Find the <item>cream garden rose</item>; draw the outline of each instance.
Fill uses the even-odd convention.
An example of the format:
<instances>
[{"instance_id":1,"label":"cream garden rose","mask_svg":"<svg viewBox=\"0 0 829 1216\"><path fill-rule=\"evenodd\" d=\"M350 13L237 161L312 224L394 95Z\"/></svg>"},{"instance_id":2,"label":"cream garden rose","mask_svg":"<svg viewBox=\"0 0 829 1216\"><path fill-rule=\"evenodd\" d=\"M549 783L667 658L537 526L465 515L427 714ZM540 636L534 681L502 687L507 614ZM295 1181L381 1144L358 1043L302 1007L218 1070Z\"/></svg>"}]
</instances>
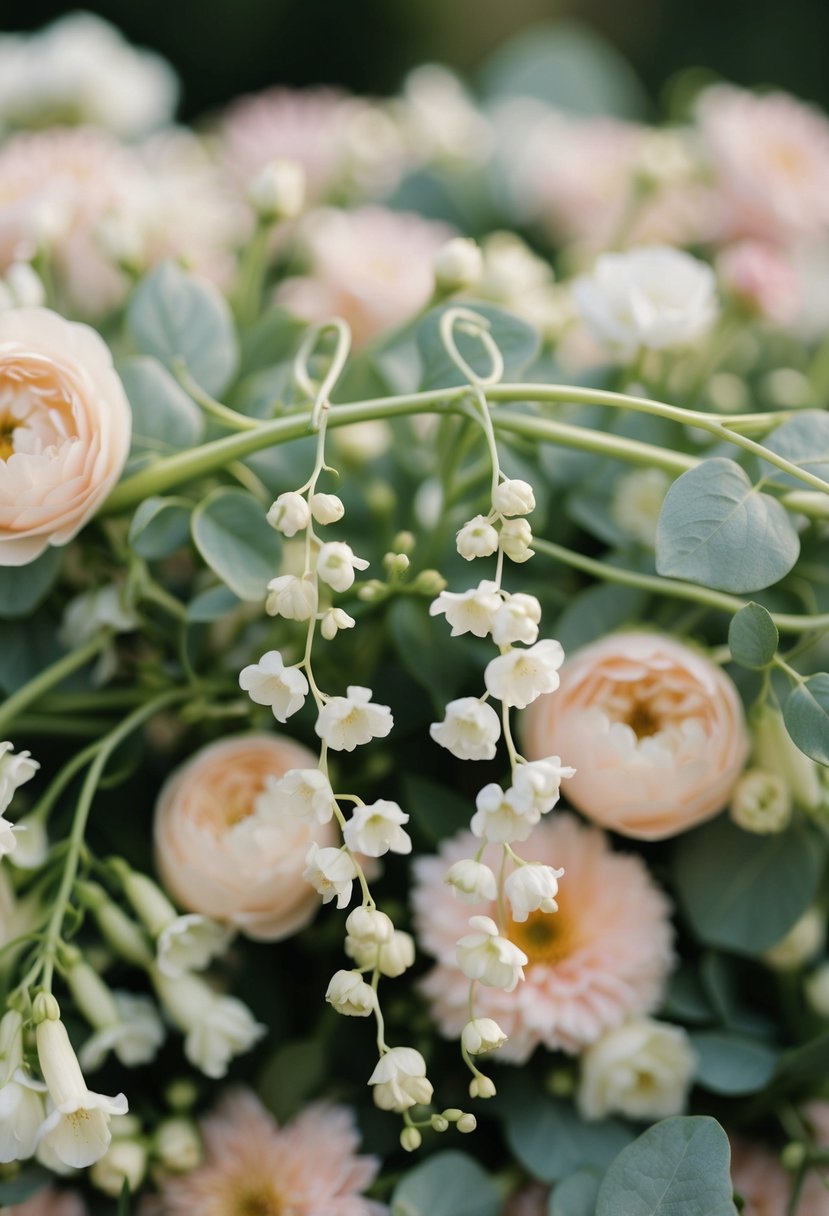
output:
<instances>
[{"instance_id":1,"label":"cream garden rose","mask_svg":"<svg viewBox=\"0 0 829 1216\"><path fill-rule=\"evenodd\" d=\"M90 327L68 322L48 309L26 308L0 312L0 566L22 566L34 560L50 545L65 545L97 511L120 476L128 454L131 432L131 409L106 345Z\"/></svg>"},{"instance_id":2,"label":"cream garden rose","mask_svg":"<svg viewBox=\"0 0 829 1216\"><path fill-rule=\"evenodd\" d=\"M577 769L566 785L568 800L591 820L624 835L641 839L662 839L682 832L722 811L745 762L750 747L740 700L732 681L702 654L673 639L655 634L626 632L613 635L578 651L562 666L558 691L531 704L524 717L523 730L526 756L539 759L554 751L566 757Z\"/></svg>"},{"instance_id":3,"label":"cream garden rose","mask_svg":"<svg viewBox=\"0 0 829 1216\"><path fill-rule=\"evenodd\" d=\"M274 797L268 790L268 778L279 778L290 770L312 768L317 761L310 752L287 738L269 734L254 734L223 740L203 748L171 776L159 795L155 817L156 864L169 892L185 909L205 914L259 940L282 939L307 924L319 902L317 892L302 878L310 846L331 846L336 838L331 824L303 821L295 816L275 814Z\"/></svg>"}]
</instances>

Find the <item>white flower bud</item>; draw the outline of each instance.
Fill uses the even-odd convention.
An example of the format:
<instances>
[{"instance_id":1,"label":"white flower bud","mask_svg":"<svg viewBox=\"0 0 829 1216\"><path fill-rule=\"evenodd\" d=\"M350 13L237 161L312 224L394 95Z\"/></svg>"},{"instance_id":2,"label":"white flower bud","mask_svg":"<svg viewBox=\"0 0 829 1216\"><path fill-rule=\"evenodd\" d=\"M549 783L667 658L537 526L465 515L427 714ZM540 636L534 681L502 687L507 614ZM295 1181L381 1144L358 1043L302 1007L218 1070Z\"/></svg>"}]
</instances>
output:
<instances>
[{"instance_id":1,"label":"white flower bud","mask_svg":"<svg viewBox=\"0 0 829 1216\"><path fill-rule=\"evenodd\" d=\"M325 999L338 1013L348 1016L368 1017L374 1012L377 1002L376 994L373 988L361 978L359 972L342 970L338 970L331 979L326 992Z\"/></svg>"},{"instance_id":2,"label":"white flower bud","mask_svg":"<svg viewBox=\"0 0 829 1216\"><path fill-rule=\"evenodd\" d=\"M311 510L307 501L303 495L293 491L280 494L267 512L267 522L274 528L287 538L293 537L298 531L303 530L308 526L311 516Z\"/></svg>"},{"instance_id":3,"label":"white flower bud","mask_svg":"<svg viewBox=\"0 0 829 1216\"><path fill-rule=\"evenodd\" d=\"M327 640L332 640L340 630L353 628L356 624L356 620L340 607L328 609L322 616L320 627L321 634Z\"/></svg>"},{"instance_id":4,"label":"white flower bud","mask_svg":"<svg viewBox=\"0 0 829 1216\"><path fill-rule=\"evenodd\" d=\"M249 182L247 190L247 199L259 218L266 223L295 218L301 214L305 203L306 185L306 176L304 168L300 162L291 159L275 158L267 163Z\"/></svg>"},{"instance_id":5,"label":"white flower bud","mask_svg":"<svg viewBox=\"0 0 829 1216\"><path fill-rule=\"evenodd\" d=\"M477 1127L477 1121L474 1115L468 1112L463 1112L456 1121L457 1130L462 1134L468 1134L474 1132ZM474 1095L472 1096L489 1097L494 1096L494 1085L488 1078L484 1078L489 1082L493 1092L488 1092Z\"/></svg>"},{"instance_id":6,"label":"white flower bud","mask_svg":"<svg viewBox=\"0 0 829 1216\"><path fill-rule=\"evenodd\" d=\"M497 1049L506 1042L507 1037L496 1022L489 1018L476 1018L465 1024L461 1037L462 1045L468 1054L473 1055L483 1054Z\"/></svg>"},{"instance_id":7,"label":"white flower bud","mask_svg":"<svg viewBox=\"0 0 829 1216\"><path fill-rule=\"evenodd\" d=\"M416 1127L410 1126L405 1126L400 1133L400 1142L403 1149L408 1152L416 1151L421 1146L422 1140L422 1136L420 1132Z\"/></svg>"},{"instance_id":8,"label":"white flower bud","mask_svg":"<svg viewBox=\"0 0 829 1216\"><path fill-rule=\"evenodd\" d=\"M533 488L528 482L520 479L505 479L494 490L492 498L493 508L504 516L524 516L532 512L536 506Z\"/></svg>"},{"instance_id":9,"label":"white flower bud","mask_svg":"<svg viewBox=\"0 0 829 1216\"><path fill-rule=\"evenodd\" d=\"M499 540L498 532L484 515L478 515L466 523L458 532L456 538L457 551L466 560L489 556L497 551Z\"/></svg>"},{"instance_id":10,"label":"white flower bud","mask_svg":"<svg viewBox=\"0 0 829 1216\"><path fill-rule=\"evenodd\" d=\"M153 1142L154 1155L166 1170L184 1173L196 1168L202 1160L202 1143L195 1123L186 1117L178 1116L164 1119L156 1130Z\"/></svg>"},{"instance_id":11,"label":"white flower bud","mask_svg":"<svg viewBox=\"0 0 829 1216\"><path fill-rule=\"evenodd\" d=\"M397 978L402 975L415 963L415 942L411 935L403 931L395 930L391 940L381 945L378 952L377 965L381 974L389 978Z\"/></svg>"},{"instance_id":12,"label":"white flower bud","mask_svg":"<svg viewBox=\"0 0 829 1216\"><path fill-rule=\"evenodd\" d=\"M384 1053L380 1058L368 1081L373 1090L375 1103L381 1109L402 1112L416 1105L425 1105L431 1101L433 1088L426 1076L426 1066L422 1055L411 1047L395 1047Z\"/></svg>"},{"instance_id":13,"label":"white flower bud","mask_svg":"<svg viewBox=\"0 0 829 1216\"><path fill-rule=\"evenodd\" d=\"M339 497L333 494L315 493L310 500L310 508L314 519L322 526L338 522L344 516L345 510L344 505Z\"/></svg>"},{"instance_id":14,"label":"white flower bud","mask_svg":"<svg viewBox=\"0 0 829 1216\"><path fill-rule=\"evenodd\" d=\"M526 519L520 518L516 519L508 519L503 522L500 530L499 539L500 546L507 557L519 564L525 562L534 556L534 552L530 547L532 540L532 534L530 526Z\"/></svg>"},{"instance_id":15,"label":"white flower bud","mask_svg":"<svg viewBox=\"0 0 829 1216\"><path fill-rule=\"evenodd\" d=\"M343 542L330 542L322 545L317 558L317 576L335 591L344 592L353 585L355 578L355 570L366 570L370 562L356 556L350 546Z\"/></svg>"},{"instance_id":16,"label":"white flower bud","mask_svg":"<svg viewBox=\"0 0 829 1216\"><path fill-rule=\"evenodd\" d=\"M790 737L780 712L767 704L751 713L749 725L752 738L752 757L754 763L765 771L775 773L780 776L795 805L802 807L805 811L817 811L829 802L829 794L823 782L821 767L803 753Z\"/></svg>"},{"instance_id":17,"label":"white flower bud","mask_svg":"<svg viewBox=\"0 0 829 1216\"><path fill-rule=\"evenodd\" d=\"M808 908L784 937L763 953L762 957L766 964L776 970L793 970L803 966L816 956L823 947L826 937L826 914L815 904Z\"/></svg>"},{"instance_id":18,"label":"white flower bud","mask_svg":"<svg viewBox=\"0 0 829 1216\"><path fill-rule=\"evenodd\" d=\"M538 636L538 628L541 618L541 605L536 597L521 593L516 593L508 597L495 614L492 624L492 638L496 645L501 646L512 645L519 642L528 645L534 644Z\"/></svg>"},{"instance_id":19,"label":"white flower bud","mask_svg":"<svg viewBox=\"0 0 829 1216\"><path fill-rule=\"evenodd\" d=\"M791 820L792 804L786 784L780 775L757 768L750 768L743 773L732 790L730 805L730 817L743 830L762 835L783 832Z\"/></svg>"},{"instance_id":20,"label":"white flower bud","mask_svg":"<svg viewBox=\"0 0 829 1216\"><path fill-rule=\"evenodd\" d=\"M302 621L308 620L316 614L318 601L317 587L313 576L308 575L301 578L291 575L284 575L270 580L267 585L266 611L269 615Z\"/></svg>"},{"instance_id":21,"label":"white flower bud","mask_svg":"<svg viewBox=\"0 0 829 1216\"><path fill-rule=\"evenodd\" d=\"M395 931L393 922L387 914L376 908L361 906L353 910L349 915L346 921L346 931L349 936L359 941L361 945L380 945L390 942Z\"/></svg>"},{"instance_id":22,"label":"white flower bud","mask_svg":"<svg viewBox=\"0 0 829 1216\"><path fill-rule=\"evenodd\" d=\"M446 875L445 882L452 887L456 895L465 902L473 902L494 901L497 897L497 885L494 873L487 865L470 858L460 860L452 865Z\"/></svg>"},{"instance_id":23,"label":"white flower bud","mask_svg":"<svg viewBox=\"0 0 829 1216\"><path fill-rule=\"evenodd\" d=\"M564 653L560 643L552 639L546 639L526 649L513 649L490 661L485 670L485 682L488 693L508 706L523 709L543 694L555 691L559 685L558 670L564 660Z\"/></svg>"},{"instance_id":24,"label":"white flower bud","mask_svg":"<svg viewBox=\"0 0 829 1216\"><path fill-rule=\"evenodd\" d=\"M488 1077L480 1075L473 1077L469 1085L469 1093L471 1098L486 1099L494 1097L497 1091L494 1082ZM465 1130L474 1130L474 1128L464 1127L460 1126L468 1116L464 1115L457 1122L458 1130L463 1132Z\"/></svg>"},{"instance_id":25,"label":"white flower bud","mask_svg":"<svg viewBox=\"0 0 829 1216\"><path fill-rule=\"evenodd\" d=\"M147 1168L147 1150L140 1141L132 1139L115 1139L103 1157L92 1165L89 1176L93 1186L109 1197L116 1198L120 1196L125 1180L131 1193L136 1192L142 1183Z\"/></svg>"},{"instance_id":26,"label":"white flower bud","mask_svg":"<svg viewBox=\"0 0 829 1216\"><path fill-rule=\"evenodd\" d=\"M443 292L453 292L473 286L479 282L483 272L483 256L479 247L471 238L452 238L440 247L433 259L433 267L436 285Z\"/></svg>"}]
</instances>

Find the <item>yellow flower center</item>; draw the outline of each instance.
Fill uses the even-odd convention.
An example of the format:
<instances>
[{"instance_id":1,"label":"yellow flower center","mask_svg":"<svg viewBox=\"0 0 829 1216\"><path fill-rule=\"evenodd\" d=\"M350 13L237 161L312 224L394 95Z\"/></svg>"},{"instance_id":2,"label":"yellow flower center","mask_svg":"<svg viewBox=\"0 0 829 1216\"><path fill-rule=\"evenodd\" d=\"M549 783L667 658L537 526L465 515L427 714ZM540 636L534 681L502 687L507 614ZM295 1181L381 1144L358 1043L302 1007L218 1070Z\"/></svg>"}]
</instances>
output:
<instances>
[{"instance_id":1,"label":"yellow flower center","mask_svg":"<svg viewBox=\"0 0 829 1216\"><path fill-rule=\"evenodd\" d=\"M259 1190L247 1192L240 1197L232 1212L228 1212L227 1216L280 1216L283 1212L283 1206L279 1197L268 1187L267 1190Z\"/></svg>"},{"instance_id":2,"label":"yellow flower center","mask_svg":"<svg viewBox=\"0 0 829 1216\"><path fill-rule=\"evenodd\" d=\"M552 967L573 952L574 940L572 922L563 915L559 905L559 912L547 913L540 911L531 912L525 922L512 921L507 928L507 936L527 955L529 967L541 964Z\"/></svg>"},{"instance_id":3,"label":"yellow flower center","mask_svg":"<svg viewBox=\"0 0 829 1216\"><path fill-rule=\"evenodd\" d=\"M645 702L639 701L632 706L627 718L627 723L639 739L652 736L660 731L660 721Z\"/></svg>"},{"instance_id":4,"label":"yellow flower center","mask_svg":"<svg viewBox=\"0 0 829 1216\"><path fill-rule=\"evenodd\" d=\"M17 423L10 415L0 416L0 461L5 462L15 451L13 438Z\"/></svg>"}]
</instances>

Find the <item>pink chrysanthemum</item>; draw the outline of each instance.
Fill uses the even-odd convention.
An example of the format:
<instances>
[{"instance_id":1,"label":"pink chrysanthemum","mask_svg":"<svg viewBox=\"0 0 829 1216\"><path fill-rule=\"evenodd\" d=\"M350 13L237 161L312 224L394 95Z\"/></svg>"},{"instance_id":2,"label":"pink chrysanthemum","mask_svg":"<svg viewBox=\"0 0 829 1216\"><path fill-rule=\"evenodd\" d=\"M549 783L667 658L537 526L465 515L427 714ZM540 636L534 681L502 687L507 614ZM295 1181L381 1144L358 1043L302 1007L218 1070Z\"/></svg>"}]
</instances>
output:
<instances>
[{"instance_id":1,"label":"pink chrysanthemum","mask_svg":"<svg viewBox=\"0 0 829 1216\"><path fill-rule=\"evenodd\" d=\"M25 1202L2 1209L6 1216L87 1216L87 1208L79 1196L73 1192L55 1189L50 1185Z\"/></svg>"},{"instance_id":2,"label":"pink chrysanthemum","mask_svg":"<svg viewBox=\"0 0 829 1216\"><path fill-rule=\"evenodd\" d=\"M522 1063L539 1044L574 1054L631 1015L652 1012L659 1004L672 960L669 903L637 856L612 853L602 831L581 826L573 816L561 813L537 826L520 851L526 860L564 868L555 913L532 912L525 922L507 921L501 930L529 956L525 980L511 993L480 986L476 994L477 1016L494 1018L509 1038L498 1052L499 1059ZM443 881L450 863L475 854L480 842L467 832L443 844L439 856L424 858L414 863L417 883L413 898L420 944L439 961L422 985L442 1034L457 1038L468 1018L468 981L455 964L455 945L467 929L470 914L498 915L494 904L471 905L458 900ZM490 845L490 864L497 863L496 850Z\"/></svg>"},{"instance_id":3,"label":"pink chrysanthemum","mask_svg":"<svg viewBox=\"0 0 829 1216\"><path fill-rule=\"evenodd\" d=\"M351 1113L344 1108L318 1105L309 1108L281 1129L252 1092L240 1090L227 1095L214 1113L202 1121L205 1155L203 1163L186 1175L167 1179L161 1186L158 1216L273 1216L377 1216L383 1216L388 1209L363 1197L361 1193L374 1179L379 1165L375 1158L355 1156L359 1141Z\"/></svg>"}]
</instances>

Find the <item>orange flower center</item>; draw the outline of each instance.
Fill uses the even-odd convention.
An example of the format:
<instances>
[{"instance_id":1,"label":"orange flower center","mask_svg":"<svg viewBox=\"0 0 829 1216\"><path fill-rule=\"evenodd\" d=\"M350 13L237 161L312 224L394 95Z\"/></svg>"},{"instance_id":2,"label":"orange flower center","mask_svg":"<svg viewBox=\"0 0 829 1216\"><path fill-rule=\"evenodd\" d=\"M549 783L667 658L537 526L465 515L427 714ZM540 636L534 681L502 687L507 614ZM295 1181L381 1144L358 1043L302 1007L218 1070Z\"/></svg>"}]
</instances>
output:
<instances>
[{"instance_id":1,"label":"orange flower center","mask_svg":"<svg viewBox=\"0 0 829 1216\"><path fill-rule=\"evenodd\" d=\"M13 438L17 423L12 417L6 415L0 418L0 461L5 462L14 452L14 443Z\"/></svg>"},{"instance_id":2,"label":"orange flower center","mask_svg":"<svg viewBox=\"0 0 829 1216\"><path fill-rule=\"evenodd\" d=\"M531 912L525 922L512 921L507 928L507 936L527 955L529 967L541 964L552 967L573 952L574 936L572 922L562 912L559 906L559 912L547 913L540 911Z\"/></svg>"},{"instance_id":3,"label":"orange flower center","mask_svg":"<svg viewBox=\"0 0 829 1216\"><path fill-rule=\"evenodd\" d=\"M282 1216L283 1206L279 1197L268 1187L266 1190L257 1190L244 1193L240 1198L232 1212L228 1212L228 1216Z\"/></svg>"},{"instance_id":4,"label":"orange flower center","mask_svg":"<svg viewBox=\"0 0 829 1216\"><path fill-rule=\"evenodd\" d=\"M639 701L634 703L629 712L626 721L639 739L655 735L660 729L660 721L645 702Z\"/></svg>"}]
</instances>

